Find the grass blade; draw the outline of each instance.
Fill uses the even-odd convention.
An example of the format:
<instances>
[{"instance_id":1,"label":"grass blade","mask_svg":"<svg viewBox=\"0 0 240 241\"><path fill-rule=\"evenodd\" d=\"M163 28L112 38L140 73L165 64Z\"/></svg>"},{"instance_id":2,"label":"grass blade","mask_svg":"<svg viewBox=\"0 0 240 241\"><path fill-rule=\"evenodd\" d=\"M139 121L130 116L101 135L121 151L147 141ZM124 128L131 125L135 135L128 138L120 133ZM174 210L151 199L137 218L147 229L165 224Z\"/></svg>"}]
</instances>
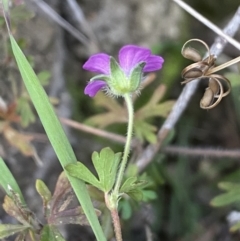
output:
<instances>
[{"instance_id":1,"label":"grass blade","mask_svg":"<svg viewBox=\"0 0 240 241\"><path fill-rule=\"evenodd\" d=\"M59 160L63 168L67 165L71 163L76 163L76 157L68 140L48 98L37 77L17 43L12 35L10 33L10 39L13 52L22 77L29 94L38 114L42 124L45 130ZM89 222L98 241L105 241L106 239L104 235L95 212L90 198L86 188L85 183L70 176L66 173L66 174L88 219Z\"/></svg>"},{"instance_id":2,"label":"grass blade","mask_svg":"<svg viewBox=\"0 0 240 241\"><path fill-rule=\"evenodd\" d=\"M10 171L2 158L0 156L0 168L1 172L0 179L0 184L8 195L11 197L12 195L12 193L10 192L9 185L13 191L18 194L22 202L22 204L26 204L25 200L24 199L21 191L15 179Z\"/></svg>"}]
</instances>

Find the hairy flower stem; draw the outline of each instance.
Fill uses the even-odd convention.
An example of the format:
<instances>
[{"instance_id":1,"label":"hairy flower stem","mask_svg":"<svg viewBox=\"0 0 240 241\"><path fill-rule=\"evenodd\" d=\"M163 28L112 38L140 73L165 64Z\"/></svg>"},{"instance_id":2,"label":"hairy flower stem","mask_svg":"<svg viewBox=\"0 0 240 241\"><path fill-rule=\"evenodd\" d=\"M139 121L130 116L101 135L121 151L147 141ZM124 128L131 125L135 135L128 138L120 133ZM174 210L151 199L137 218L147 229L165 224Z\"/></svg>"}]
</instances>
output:
<instances>
[{"instance_id":1,"label":"hairy flower stem","mask_svg":"<svg viewBox=\"0 0 240 241\"><path fill-rule=\"evenodd\" d=\"M133 128L133 126L134 112L132 98L130 94L125 94L124 97L128 111L128 125L126 141L123 155L116 181L114 188L111 194L109 196L106 192L105 195L105 201L106 205L110 211L111 213L113 223L114 227L115 236L117 241L122 241L122 235L120 221L118 213L118 203L120 195L119 191L121 186L127 162L129 153L130 151Z\"/></svg>"},{"instance_id":2,"label":"hairy flower stem","mask_svg":"<svg viewBox=\"0 0 240 241\"><path fill-rule=\"evenodd\" d=\"M105 198L105 202L107 207L110 211L114 228L114 230L116 241L122 241L122 233L121 229L120 220L118 213L117 206L117 200L114 199L114 201L112 200L112 196L111 196L107 193L106 192L104 196Z\"/></svg>"},{"instance_id":3,"label":"hairy flower stem","mask_svg":"<svg viewBox=\"0 0 240 241\"><path fill-rule=\"evenodd\" d=\"M120 167L117 178L116 182L112 195L116 197L118 197L120 188L121 186L123 177L127 162L129 153L130 151L133 128L134 110L133 107L132 98L130 94L125 94L124 97L128 111L128 125L127 136L124 150L123 157L121 162Z\"/></svg>"},{"instance_id":4,"label":"hairy flower stem","mask_svg":"<svg viewBox=\"0 0 240 241\"><path fill-rule=\"evenodd\" d=\"M118 210L117 209L113 209L112 211L111 209L111 213L114 229L116 241L122 241L122 235L120 221L118 213Z\"/></svg>"}]
</instances>

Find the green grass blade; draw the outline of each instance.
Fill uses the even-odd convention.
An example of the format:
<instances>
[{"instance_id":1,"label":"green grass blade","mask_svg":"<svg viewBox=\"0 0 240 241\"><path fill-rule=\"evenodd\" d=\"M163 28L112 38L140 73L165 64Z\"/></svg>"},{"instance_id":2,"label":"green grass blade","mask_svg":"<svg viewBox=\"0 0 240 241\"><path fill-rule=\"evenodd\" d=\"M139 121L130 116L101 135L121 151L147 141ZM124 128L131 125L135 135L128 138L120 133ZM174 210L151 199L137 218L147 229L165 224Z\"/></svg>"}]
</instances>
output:
<instances>
[{"instance_id":1,"label":"green grass blade","mask_svg":"<svg viewBox=\"0 0 240 241\"><path fill-rule=\"evenodd\" d=\"M12 35L10 35L11 46L22 77L29 94L38 114L42 124L54 149L57 156L63 168L68 164L72 163L76 163L76 157L68 140L48 98L37 77L17 43ZM106 239L101 228L85 185L85 183L70 176L66 173L66 174L88 219L89 222L98 241L105 241Z\"/></svg>"},{"instance_id":2,"label":"green grass blade","mask_svg":"<svg viewBox=\"0 0 240 241\"><path fill-rule=\"evenodd\" d=\"M12 193L10 192L9 185L13 191L18 194L23 204L27 204L26 203L24 199L21 191L15 179L10 171L1 157L0 158L0 168L1 172L0 179L0 184L8 195L11 197L12 195Z\"/></svg>"}]
</instances>

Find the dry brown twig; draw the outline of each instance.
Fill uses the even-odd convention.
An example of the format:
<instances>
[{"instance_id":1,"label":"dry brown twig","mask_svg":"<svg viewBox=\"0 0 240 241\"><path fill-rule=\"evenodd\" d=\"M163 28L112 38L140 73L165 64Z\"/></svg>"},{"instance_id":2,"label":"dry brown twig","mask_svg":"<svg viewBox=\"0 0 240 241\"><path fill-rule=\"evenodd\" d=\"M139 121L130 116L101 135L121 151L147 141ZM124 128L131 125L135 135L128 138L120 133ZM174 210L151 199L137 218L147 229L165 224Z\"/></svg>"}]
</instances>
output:
<instances>
[{"instance_id":1,"label":"dry brown twig","mask_svg":"<svg viewBox=\"0 0 240 241\"><path fill-rule=\"evenodd\" d=\"M96 40L91 33L90 29L86 34L88 37L85 36L80 30L76 28L59 15L54 9L45 2L42 0L26 0L26 1L30 7L36 5L41 12L45 15L51 20L56 23L64 29L73 36L79 41L86 47L88 48L91 53L95 53L100 51L97 44L95 40ZM72 1L68 1L68 3L71 2L70 8L74 2L73 0ZM75 12L81 8L79 6L77 10L75 6ZM83 19L80 20L83 22Z\"/></svg>"},{"instance_id":2,"label":"dry brown twig","mask_svg":"<svg viewBox=\"0 0 240 241\"><path fill-rule=\"evenodd\" d=\"M234 35L228 34L223 30L219 28L214 24L206 18L200 14L195 10L187 4L181 0L172 0L176 3L187 12L202 23L210 29L219 36L222 37L227 40L228 43L240 50L240 43L231 37Z\"/></svg>"},{"instance_id":3,"label":"dry brown twig","mask_svg":"<svg viewBox=\"0 0 240 241\"><path fill-rule=\"evenodd\" d=\"M161 149L163 152L164 153L172 155L180 155L196 157L201 157L220 158L226 158L239 159L240 157L240 150L238 149L232 149L228 150L216 148L208 147L210 148L192 147L181 147L170 145L167 146Z\"/></svg>"},{"instance_id":4,"label":"dry brown twig","mask_svg":"<svg viewBox=\"0 0 240 241\"><path fill-rule=\"evenodd\" d=\"M197 156L203 157L220 158L224 157L228 158L239 159L240 157L240 150L238 149L225 149L227 150L212 147L208 148L198 147L181 147L169 145L167 145L161 149L163 153L174 155L181 155L199 157ZM113 133L96 128L88 126L84 124L68 119L60 117L61 122L66 125L72 128L88 133L101 137L108 139L117 143L124 144L126 141L126 137L124 136ZM138 146L137 140L133 140L132 145L133 148ZM37 139L39 142L38 136L34 136L37 134L31 134L31 136L35 137L37 137L33 139ZM45 136L40 136L40 142L43 137ZM44 140L48 140L47 139L46 135Z\"/></svg>"},{"instance_id":5,"label":"dry brown twig","mask_svg":"<svg viewBox=\"0 0 240 241\"><path fill-rule=\"evenodd\" d=\"M60 118L60 119L62 123L75 129L77 129L85 132L88 133L101 137L112 140L112 141L120 143L125 143L126 139L125 137L120 135L109 132L83 124L69 119L64 118Z\"/></svg>"}]
</instances>

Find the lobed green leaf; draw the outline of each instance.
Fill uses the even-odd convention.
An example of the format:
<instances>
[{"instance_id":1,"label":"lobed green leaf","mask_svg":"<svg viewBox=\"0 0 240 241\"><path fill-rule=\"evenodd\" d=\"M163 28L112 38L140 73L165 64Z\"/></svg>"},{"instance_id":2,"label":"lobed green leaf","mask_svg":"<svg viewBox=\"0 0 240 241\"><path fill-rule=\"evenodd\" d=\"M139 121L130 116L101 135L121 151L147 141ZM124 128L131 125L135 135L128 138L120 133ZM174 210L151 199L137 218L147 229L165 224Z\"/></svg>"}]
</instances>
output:
<instances>
[{"instance_id":1,"label":"lobed green leaf","mask_svg":"<svg viewBox=\"0 0 240 241\"><path fill-rule=\"evenodd\" d=\"M154 126L143 120L135 120L134 125L134 130L135 134L142 143L145 139L146 140L150 143L154 143L153 144L157 142L157 137L156 132L157 128Z\"/></svg>"},{"instance_id":2,"label":"lobed green leaf","mask_svg":"<svg viewBox=\"0 0 240 241\"><path fill-rule=\"evenodd\" d=\"M80 162L75 163L77 164L70 164L65 167L70 176L77 178L86 182L100 189L101 190L103 190L103 188L100 182L99 181L85 165Z\"/></svg>"},{"instance_id":3,"label":"lobed green leaf","mask_svg":"<svg viewBox=\"0 0 240 241\"><path fill-rule=\"evenodd\" d=\"M125 180L125 181L122 185L120 189L120 192L124 193L128 193L133 191L137 189L138 188L144 187L146 185L147 181L143 180L138 180L138 178L136 177L130 177Z\"/></svg>"},{"instance_id":4,"label":"lobed green leaf","mask_svg":"<svg viewBox=\"0 0 240 241\"><path fill-rule=\"evenodd\" d=\"M49 217L48 216L50 212L48 205L51 199L52 199L52 195L50 191L46 185L42 180L38 179L37 181L36 179L36 189L38 193L41 197L43 202L44 213L45 217Z\"/></svg>"},{"instance_id":5,"label":"lobed green leaf","mask_svg":"<svg viewBox=\"0 0 240 241\"><path fill-rule=\"evenodd\" d=\"M51 225L45 225L41 233L41 236L40 241L65 241L65 240L61 234L55 226Z\"/></svg>"},{"instance_id":6,"label":"lobed green leaf","mask_svg":"<svg viewBox=\"0 0 240 241\"><path fill-rule=\"evenodd\" d=\"M211 200L210 204L213 206L218 207L227 205L232 204L238 202L240 202L240 191L239 189L237 190L231 191L220 195Z\"/></svg>"},{"instance_id":7,"label":"lobed green leaf","mask_svg":"<svg viewBox=\"0 0 240 241\"><path fill-rule=\"evenodd\" d=\"M116 178L117 171L121 156L121 152L116 154L108 147L103 149L102 149L100 153L94 152L92 156L92 160L97 173L104 192L109 192L112 188L115 182Z\"/></svg>"},{"instance_id":8,"label":"lobed green leaf","mask_svg":"<svg viewBox=\"0 0 240 241\"><path fill-rule=\"evenodd\" d=\"M23 225L6 224L0 224L0 239L3 239L15 234L19 232L21 232L25 230L30 227L28 227Z\"/></svg>"},{"instance_id":9,"label":"lobed green leaf","mask_svg":"<svg viewBox=\"0 0 240 241\"><path fill-rule=\"evenodd\" d=\"M234 190L240 190L240 185L239 183L227 182L220 182L219 184L218 182L218 187L223 190L229 191Z\"/></svg>"}]
</instances>

